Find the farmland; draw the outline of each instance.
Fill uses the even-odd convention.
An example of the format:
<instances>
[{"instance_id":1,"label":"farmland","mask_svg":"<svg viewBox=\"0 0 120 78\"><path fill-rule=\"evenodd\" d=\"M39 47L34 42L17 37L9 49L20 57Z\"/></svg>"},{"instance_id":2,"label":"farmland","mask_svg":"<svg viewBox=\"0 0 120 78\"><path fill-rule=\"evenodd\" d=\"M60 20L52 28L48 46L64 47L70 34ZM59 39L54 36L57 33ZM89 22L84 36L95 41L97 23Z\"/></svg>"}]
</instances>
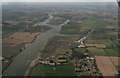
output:
<instances>
[{"instance_id":1,"label":"farmland","mask_svg":"<svg viewBox=\"0 0 120 78\"><path fill-rule=\"evenodd\" d=\"M94 55L103 56L101 55L106 56L107 55L103 49L91 48L87 48L88 51Z\"/></svg>"},{"instance_id":2,"label":"farmland","mask_svg":"<svg viewBox=\"0 0 120 78\"><path fill-rule=\"evenodd\" d=\"M61 19L69 19L70 21L69 23L63 26L60 32L62 34L64 34L64 36L57 36L49 40L47 44L43 50L41 51L42 53L43 62L46 59L51 59L55 64L56 65L52 67L48 65L48 66L43 64L39 62L38 63L33 70L31 76L38 75L38 74L43 75L47 74L51 76L55 75L59 76L58 75L64 76L65 75L69 76L69 74L67 74L67 69L68 70L72 72L74 71L75 72L77 76L92 76L90 75L95 76L97 75L102 76L108 76L112 74L107 74L103 71L101 69L103 68L99 65L104 63L100 62L100 64L98 60L100 60L103 58L96 58L98 57L118 57L117 44L118 46L117 39L116 39L118 34L117 29L117 22L114 20L112 20L113 18L114 17L108 18L109 14L108 15L103 13L103 14L98 11L92 10L91 12L88 8L86 12L85 9L80 9L80 11L74 12L75 11L67 12L61 12L57 11L55 15L56 18L52 19L50 22L50 24L56 25L62 23ZM57 67L60 67L61 67L61 69L58 70L62 70L62 66L67 63L68 63L72 64L72 71L68 69L67 68L67 67L64 68L66 72L66 73L62 74L64 72L58 72ZM81 47L77 47L81 44L77 41L83 37L93 29L95 30L91 33L87 35L87 40L86 38L83 42L85 46L86 47L79 48ZM62 65L58 65L57 64L58 61L56 61L59 56L62 56L66 55L67 59L66 63L64 63L65 61L65 57L63 60L64 62L60 64ZM106 59L109 60L114 71L118 74L118 70L116 70L116 66L107 58L106 58L105 59L106 62ZM44 70L42 73L40 69ZM46 66L47 67L42 67L42 66ZM73 74L71 73L71 74L73 77ZM105 65L105 67L107 63L108 64L107 62ZM48 70L47 72L44 71ZM89 16L86 15L89 14ZM83 67L80 66L84 65L83 66ZM106 71L108 70L109 72L108 68ZM109 70L112 71L112 70L113 69ZM104 58L103 59L104 61ZM87 66L84 66L85 65ZM56 74L57 73L59 74Z\"/></svg>"},{"instance_id":3,"label":"farmland","mask_svg":"<svg viewBox=\"0 0 120 78\"><path fill-rule=\"evenodd\" d=\"M9 36L11 37L5 39L3 40L7 43L11 43L15 45L23 43L32 43L30 42L34 41L35 37L38 37L36 36L40 34L41 33L36 33L22 32L17 32L15 33Z\"/></svg>"},{"instance_id":4,"label":"farmland","mask_svg":"<svg viewBox=\"0 0 120 78\"><path fill-rule=\"evenodd\" d=\"M120 62L119 58L120 60L120 57L110 57L112 61L113 61L116 66L118 66Z\"/></svg>"},{"instance_id":5,"label":"farmland","mask_svg":"<svg viewBox=\"0 0 120 78\"><path fill-rule=\"evenodd\" d=\"M116 76L114 75L118 74L118 72L115 66L109 58L110 57L102 56L97 56L95 57L97 62L96 62L98 66L98 67L100 70L103 76ZM103 61L100 61L101 60Z\"/></svg>"},{"instance_id":6,"label":"farmland","mask_svg":"<svg viewBox=\"0 0 120 78\"><path fill-rule=\"evenodd\" d=\"M106 51L108 54L108 56L119 56L118 51L118 49L106 49Z\"/></svg>"},{"instance_id":7,"label":"farmland","mask_svg":"<svg viewBox=\"0 0 120 78\"><path fill-rule=\"evenodd\" d=\"M61 33L68 34L84 34L89 30L92 28L102 28L104 26L110 25L108 22L99 20L81 20L79 23L74 21L71 22L65 26L62 27Z\"/></svg>"},{"instance_id":8,"label":"farmland","mask_svg":"<svg viewBox=\"0 0 120 78\"><path fill-rule=\"evenodd\" d=\"M90 73L86 70L85 72L84 69L85 71L85 67L84 67L78 70L80 70L84 72L80 72L79 72L75 66L75 64L77 63L80 63L78 62L77 61L78 60L82 61L81 62L80 64L82 65L83 63L83 65L87 63L87 60L86 62L82 59L86 59L87 57L83 55L87 51L86 48L71 49L69 46L70 42L75 41L73 40L77 40L80 38L76 36L73 37L71 36L57 36L55 37L50 40L42 51L41 59L39 59L43 61L44 62L38 61L38 62L35 67L34 67L32 71L31 76L39 76L37 75L44 76L76 76L80 74L82 75L80 76L86 76L84 75L91 76L89 75L95 72L92 71L95 71L97 72L96 75L99 75L99 71L98 73L95 63L94 65L95 60L90 61L93 63L88 62L88 67L90 63L91 64L93 64L93 65L89 67L93 67L93 69L94 70L90 69ZM49 60L53 62L54 63L56 64L52 66L50 65L49 64ZM57 58L62 57L63 60L60 60ZM77 62L75 63L74 64L75 59L77 60L75 61ZM89 52L88 54L90 54ZM64 57L65 55L65 59ZM65 60L67 61L64 61Z\"/></svg>"},{"instance_id":9,"label":"farmland","mask_svg":"<svg viewBox=\"0 0 120 78\"><path fill-rule=\"evenodd\" d=\"M52 67L48 65L44 65L40 64L34 68L31 75L34 76L76 76L76 72L75 74L74 69L71 63L67 63L59 66L53 67Z\"/></svg>"},{"instance_id":10,"label":"farmland","mask_svg":"<svg viewBox=\"0 0 120 78\"><path fill-rule=\"evenodd\" d=\"M71 53L71 50L68 45L69 45L70 42L79 38L80 37L76 37L68 36L69 37L61 36L57 36L51 39L50 40L47 44L42 52L42 58L44 59L48 57L52 59L54 56L54 60L56 60L59 55L66 54L66 52ZM52 67L48 65L40 64L37 65L33 70L31 76L35 76L39 75L44 76L76 76L76 75L73 68L72 64L69 62L66 63L58 66L53 67L55 66Z\"/></svg>"},{"instance_id":11,"label":"farmland","mask_svg":"<svg viewBox=\"0 0 120 78\"><path fill-rule=\"evenodd\" d=\"M57 36L51 39L50 40L47 44L45 48L43 50L43 54L44 52L43 57L51 56L55 56L61 54L63 54L67 52L70 52L69 43L74 40L79 39L79 37L75 36L74 37L70 36L67 37L63 36ZM64 46L63 47L63 45L64 45Z\"/></svg>"}]
</instances>

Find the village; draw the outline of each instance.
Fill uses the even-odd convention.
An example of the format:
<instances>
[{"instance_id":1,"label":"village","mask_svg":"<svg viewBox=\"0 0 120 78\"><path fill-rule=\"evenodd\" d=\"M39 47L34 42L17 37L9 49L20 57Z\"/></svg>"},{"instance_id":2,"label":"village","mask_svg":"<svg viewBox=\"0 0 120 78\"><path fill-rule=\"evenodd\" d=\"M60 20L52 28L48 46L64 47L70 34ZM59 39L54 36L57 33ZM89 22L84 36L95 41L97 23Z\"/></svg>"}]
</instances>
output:
<instances>
[{"instance_id":1,"label":"village","mask_svg":"<svg viewBox=\"0 0 120 78\"><path fill-rule=\"evenodd\" d=\"M75 73L76 71L77 76L82 76L80 75L85 76L83 75L87 76L85 75L92 76L102 76L101 72L100 71L97 67L95 58L93 58L95 57L88 54L90 53L86 52L82 53L80 56L78 55L80 58L75 58L77 57L71 56L73 55L72 52L66 52L63 54L59 54L58 56L54 56L48 57L43 59L42 56L41 52L40 54L39 54L37 59L38 59L36 62L36 64L34 60L35 65L34 63L33 67L35 67L39 64L50 65L52 68L53 66L53 68L55 72L55 67L58 66L62 65L63 63L63 65L69 62L71 62L73 65ZM74 47L75 43L73 44L71 43L70 42L69 47L73 49L80 48L90 47L94 47L94 45L86 44L85 46L83 42L82 42L83 40L84 42L85 38L84 36L84 40L83 39L76 41L72 41L75 42L76 42L76 46L78 43L79 45L75 47L75 45ZM81 57L82 55L82 59ZM32 65L32 62L31 63Z\"/></svg>"}]
</instances>

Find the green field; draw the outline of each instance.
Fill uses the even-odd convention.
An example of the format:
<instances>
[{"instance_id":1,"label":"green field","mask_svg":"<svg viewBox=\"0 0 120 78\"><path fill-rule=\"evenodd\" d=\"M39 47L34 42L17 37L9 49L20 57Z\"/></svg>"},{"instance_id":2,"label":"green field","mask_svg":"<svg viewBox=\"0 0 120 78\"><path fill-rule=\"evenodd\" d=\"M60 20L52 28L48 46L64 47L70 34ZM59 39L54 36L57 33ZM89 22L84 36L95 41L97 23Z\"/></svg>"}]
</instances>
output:
<instances>
[{"instance_id":1,"label":"green field","mask_svg":"<svg viewBox=\"0 0 120 78\"><path fill-rule=\"evenodd\" d=\"M72 58L83 59L84 58L83 53L86 53L86 48L75 48L70 50L72 50Z\"/></svg>"},{"instance_id":2,"label":"green field","mask_svg":"<svg viewBox=\"0 0 120 78\"><path fill-rule=\"evenodd\" d=\"M80 38L77 36L56 36L52 38L51 38L48 42L44 48L44 52L45 51L43 55L43 57L47 57L54 56L61 54L63 54L67 52L70 52L70 47L69 46L70 42L74 42L72 41L77 40Z\"/></svg>"},{"instance_id":3,"label":"green field","mask_svg":"<svg viewBox=\"0 0 120 78\"><path fill-rule=\"evenodd\" d=\"M77 47L76 52L86 52L86 48L78 48Z\"/></svg>"},{"instance_id":4,"label":"green field","mask_svg":"<svg viewBox=\"0 0 120 78\"><path fill-rule=\"evenodd\" d=\"M3 34L2 38L3 38L10 35L11 34L18 31L20 29L18 28L13 28L7 27L3 27L2 30L2 36Z\"/></svg>"},{"instance_id":5,"label":"green field","mask_svg":"<svg viewBox=\"0 0 120 78\"><path fill-rule=\"evenodd\" d=\"M71 22L66 25L62 27L61 33L66 34L77 34L84 33L88 32L88 30L95 28L102 27L107 25L109 24L105 21L97 20L84 20L82 21L80 22L82 23L72 22ZM82 31L82 32L81 33L81 31ZM84 31L85 32L83 32L83 31Z\"/></svg>"},{"instance_id":6,"label":"green field","mask_svg":"<svg viewBox=\"0 0 120 78\"><path fill-rule=\"evenodd\" d=\"M98 49L94 47L90 47L92 48L87 48L87 49L92 55L99 56L103 56L107 55L105 51L102 49Z\"/></svg>"},{"instance_id":7,"label":"green field","mask_svg":"<svg viewBox=\"0 0 120 78\"><path fill-rule=\"evenodd\" d=\"M61 33L66 34L79 34L80 33L80 29L81 27L79 23L71 22L66 25L62 27Z\"/></svg>"},{"instance_id":8,"label":"green field","mask_svg":"<svg viewBox=\"0 0 120 78\"><path fill-rule=\"evenodd\" d=\"M96 56L118 56L118 49L116 48L117 49L113 49L111 48L112 49L106 48L105 50L103 49L98 49L94 47L90 47L92 48L87 48L88 51L92 54Z\"/></svg>"},{"instance_id":9,"label":"green field","mask_svg":"<svg viewBox=\"0 0 120 78\"><path fill-rule=\"evenodd\" d=\"M118 56L118 49L105 49L109 57L110 56Z\"/></svg>"},{"instance_id":10,"label":"green field","mask_svg":"<svg viewBox=\"0 0 120 78\"><path fill-rule=\"evenodd\" d=\"M55 71L52 66L42 64L38 64L33 70L31 76L76 76L76 72L75 74L74 69L71 63L65 63L67 64L58 65L60 66L55 66Z\"/></svg>"},{"instance_id":11,"label":"green field","mask_svg":"<svg viewBox=\"0 0 120 78\"><path fill-rule=\"evenodd\" d=\"M108 25L109 24L105 21L97 20L83 20L81 24L81 26L87 27L90 28L96 27L94 28L99 27L100 27Z\"/></svg>"},{"instance_id":12,"label":"green field","mask_svg":"<svg viewBox=\"0 0 120 78\"><path fill-rule=\"evenodd\" d=\"M111 45L114 45L114 42L109 39L97 39L93 38L95 39L87 39L85 42L85 44L103 44L107 46L107 47Z\"/></svg>"}]
</instances>

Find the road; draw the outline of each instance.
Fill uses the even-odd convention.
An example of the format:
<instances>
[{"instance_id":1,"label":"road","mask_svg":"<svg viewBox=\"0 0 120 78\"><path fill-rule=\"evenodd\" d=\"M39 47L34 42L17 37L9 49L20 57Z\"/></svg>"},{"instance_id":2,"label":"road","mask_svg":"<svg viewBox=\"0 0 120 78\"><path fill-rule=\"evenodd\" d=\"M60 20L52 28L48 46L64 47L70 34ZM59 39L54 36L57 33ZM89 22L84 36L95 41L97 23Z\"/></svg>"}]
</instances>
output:
<instances>
[{"instance_id":1,"label":"road","mask_svg":"<svg viewBox=\"0 0 120 78\"><path fill-rule=\"evenodd\" d=\"M24 76L28 68L26 65L26 63L30 60L31 60L35 59L37 55L44 47L50 38L51 38L59 34L59 32L61 29L61 27L69 22L69 20L67 20L62 24L61 24L58 26L52 26L52 29L44 33L39 35L34 42L27 46L22 52L17 55L7 69L3 72L3 76ZM48 23L49 20L51 20L51 16L48 21L48 18L46 23ZM45 22L44 23L45 25Z\"/></svg>"}]
</instances>

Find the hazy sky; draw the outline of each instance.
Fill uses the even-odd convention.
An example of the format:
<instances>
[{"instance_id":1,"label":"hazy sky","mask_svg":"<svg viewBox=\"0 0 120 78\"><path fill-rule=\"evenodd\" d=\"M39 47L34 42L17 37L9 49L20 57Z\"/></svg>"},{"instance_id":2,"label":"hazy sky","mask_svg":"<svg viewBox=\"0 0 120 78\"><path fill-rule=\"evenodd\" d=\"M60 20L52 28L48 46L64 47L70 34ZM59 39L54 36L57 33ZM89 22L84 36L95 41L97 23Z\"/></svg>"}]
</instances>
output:
<instances>
[{"instance_id":1,"label":"hazy sky","mask_svg":"<svg viewBox=\"0 0 120 78\"><path fill-rule=\"evenodd\" d=\"M2 0L2 2L116 2L116 0Z\"/></svg>"}]
</instances>

